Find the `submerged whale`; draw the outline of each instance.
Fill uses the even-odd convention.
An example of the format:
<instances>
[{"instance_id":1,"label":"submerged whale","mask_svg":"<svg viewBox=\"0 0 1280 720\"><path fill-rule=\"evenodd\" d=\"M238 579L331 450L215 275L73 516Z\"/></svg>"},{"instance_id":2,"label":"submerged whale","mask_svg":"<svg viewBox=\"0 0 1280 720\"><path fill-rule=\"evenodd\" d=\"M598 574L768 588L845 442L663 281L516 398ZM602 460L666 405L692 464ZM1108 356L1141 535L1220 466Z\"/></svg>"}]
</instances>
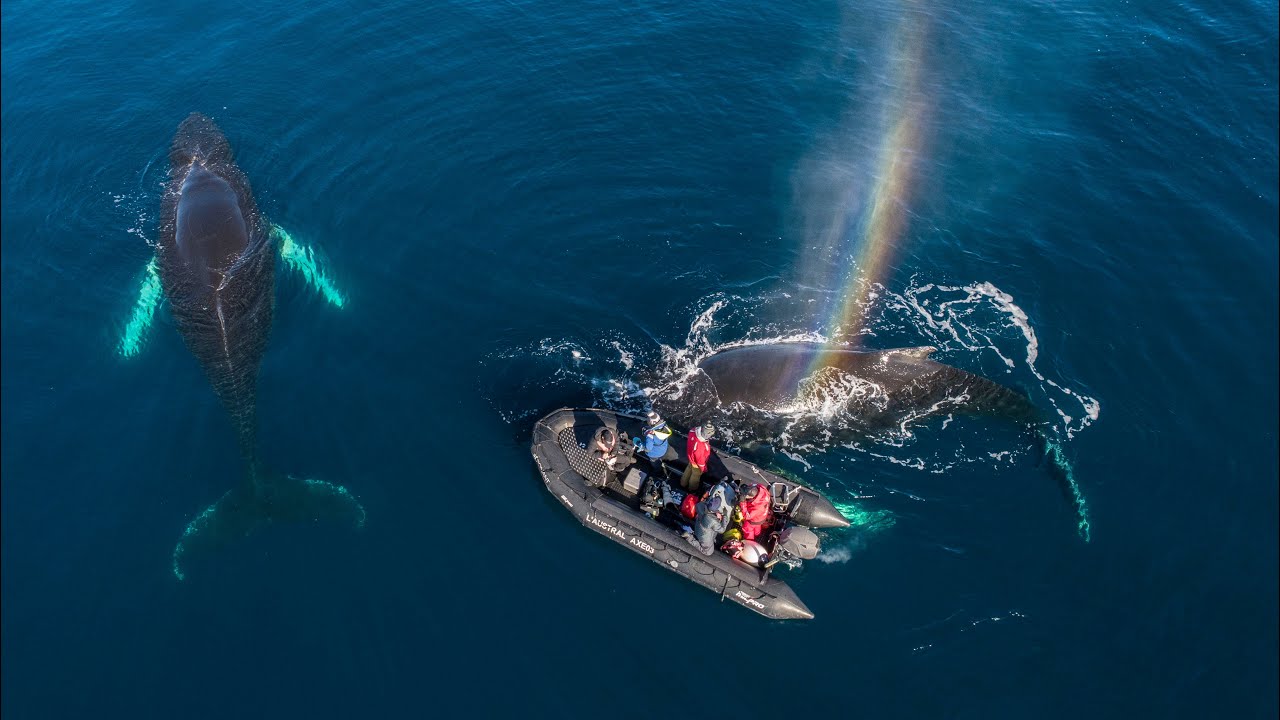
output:
<instances>
[{"instance_id":1,"label":"submerged whale","mask_svg":"<svg viewBox=\"0 0 1280 720\"><path fill-rule=\"evenodd\" d=\"M685 423L700 423L706 415L723 411L733 414L734 426L750 436L743 439L769 443L786 419L804 415L820 422L839 414L843 431L873 431L915 423L940 414L979 415L1003 418L1027 428L1039 455L1048 460L1046 467L1076 509L1080 534L1088 541L1090 531L1085 502L1062 448L1046 434L1050 419L1024 394L975 374L930 359L933 347L874 350L835 349L819 343L781 342L735 347L712 354L698 363L698 370L677 401L664 403L663 413Z\"/></svg>"},{"instance_id":2,"label":"submerged whale","mask_svg":"<svg viewBox=\"0 0 1280 720\"><path fill-rule=\"evenodd\" d=\"M169 182L163 199L155 264L160 284L178 329L234 423L245 470L239 483L189 523L173 552L173 572L182 579L184 562L197 548L212 547L243 536L269 521L335 518L362 525L365 511L345 488L327 482L271 475L262 467L258 452L256 404L257 375L267 344L274 308L274 232L254 201L248 180L235 163L226 137L209 118L195 112L180 124L171 146Z\"/></svg>"}]
</instances>

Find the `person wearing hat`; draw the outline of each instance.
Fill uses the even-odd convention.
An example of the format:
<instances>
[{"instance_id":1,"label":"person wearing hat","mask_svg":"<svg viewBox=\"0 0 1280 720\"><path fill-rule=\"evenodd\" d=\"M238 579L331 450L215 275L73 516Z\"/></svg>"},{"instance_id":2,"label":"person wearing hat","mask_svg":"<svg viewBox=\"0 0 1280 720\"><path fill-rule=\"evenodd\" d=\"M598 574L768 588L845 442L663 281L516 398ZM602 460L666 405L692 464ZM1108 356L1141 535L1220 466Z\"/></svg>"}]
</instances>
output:
<instances>
[{"instance_id":1,"label":"person wearing hat","mask_svg":"<svg viewBox=\"0 0 1280 720\"><path fill-rule=\"evenodd\" d=\"M646 427L644 431L642 451L656 470L659 470L664 477L668 475L666 461L677 459L678 455L674 449L670 447L668 440L673 433L657 412L651 410L648 414Z\"/></svg>"},{"instance_id":2,"label":"person wearing hat","mask_svg":"<svg viewBox=\"0 0 1280 720\"><path fill-rule=\"evenodd\" d=\"M697 493L700 489L702 473L706 470L707 462L711 453L709 442L715 431L711 422L707 421L702 425L694 428L688 435L687 452L689 461L681 478L681 487L692 493Z\"/></svg>"}]
</instances>

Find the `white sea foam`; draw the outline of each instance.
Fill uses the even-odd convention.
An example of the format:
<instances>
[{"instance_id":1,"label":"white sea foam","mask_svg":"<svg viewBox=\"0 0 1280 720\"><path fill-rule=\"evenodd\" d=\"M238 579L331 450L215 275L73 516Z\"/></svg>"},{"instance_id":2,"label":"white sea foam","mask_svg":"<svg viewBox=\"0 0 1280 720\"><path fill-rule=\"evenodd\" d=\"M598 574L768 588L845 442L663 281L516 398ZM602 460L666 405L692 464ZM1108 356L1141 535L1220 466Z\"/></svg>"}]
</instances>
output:
<instances>
[{"instance_id":1,"label":"white sea foam","mask_svg":"<svg viewBox=\"0 0 1280 720\"><path fill-rule=\"evenodd\" d=\"M779 414L791 416L813 416L827 421L846 411L852 402L857 402L861 406L882 410L886 408L889 398L884 389L876 383L844 372L836 368L824 368L802 382L794 402L774 409Z\"/></svg>"},{"instance_id":2,"label":"white sea foam","mask_svg":"<svg viewBox=\"0 0 1280 720\"><path fill-rule=\"evenodd\" d=\"M568 340L555 340L551 338L542 338L532 352L536 355L545 357L554 356L564 357L576 363L587 361L591 359L582 347ZM515 355L521 354L517 352Z\"/></svg>"},{"instance_id":3,"label":"white sea foam","mask_svg":"<svg viewBox=\"0 0 1280 720\"><path fill-rule=\"evenodd\" d=\"M155 241L148 229L155 224L153 212L154 199L141 194L129 193L108 193L114 206L129 218L124 222L126 233L142 239L148 246L155 247Z\"/></svg>"},{"instance_id":4,"label":"white sea foam","mask_svg":"<svg viewBox=\"0 0 1280 720\"><path fill-rule=\"evenodd\" d=\"M625 349L620 342L615 340L610 343L618 352L620 361L625 369L629 370L633 369L635 356L634 354Z\"/></svg>"},{"instance_id":5,"label":"white sea foam","mask_svg":"<svg viewBox=\"0 0 1280 720\"><path fill-rule=\"evenodd\" d=\"M960 349L977 352L991 352L1003 362L1007 372L1013 373L1019 365L1006 353L1001 342L1009 329L1015 331L1024 343L1025 367L1039 383L1044 397L1061 419L1061 430L1069 439L1098 419L1101 404L1096 400L1046 377L1038 367L1040 344L1029 317L1010 295L988 281L964 286L951 286L928 284L910 287L900 294L887 293L886 309L907 310L916 327L927 335L941 350ZM1080 403L1084 416L1069 412L1061 407L1061 401L1068 398Z\"/></svg>"}]
</instances>

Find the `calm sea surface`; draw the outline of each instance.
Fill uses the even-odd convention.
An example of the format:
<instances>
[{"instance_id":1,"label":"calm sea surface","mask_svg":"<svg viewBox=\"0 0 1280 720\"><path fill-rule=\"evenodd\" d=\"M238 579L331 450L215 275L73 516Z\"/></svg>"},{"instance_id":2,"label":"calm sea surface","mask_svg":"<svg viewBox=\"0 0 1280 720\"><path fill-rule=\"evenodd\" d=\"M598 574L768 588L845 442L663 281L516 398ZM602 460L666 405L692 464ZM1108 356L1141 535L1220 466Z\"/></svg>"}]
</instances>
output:
<instances>
[{"instance_id":1,"label":"calm sea surface","mask_svg":"<svg viewBox=\"0 0 1280 720\"><path fill-rule=\"evenodd\" d=\"M1181 717L1274 718L1277 712L1277 131L1276 2L801 0L98 3L14 0L2 7L2 641L4 717L384 717L441 716L1082 718ZM533 421L564 404L643 408L646 397L675 391L694 360L729 343L803 337L881 347L934 345L941 360L1024 390L1050 415L1088 505L1089 542L1069 504L1015 431L990 422L945 419L859 440L787 438L774 461L849 508L856 526L824 535L824 556L789 579L818 617L809 623L769 623L585 531L544 491L527 449ZM263 461L278 471L346 484L368 508L366 528L276 526L230 546L178 583L169 556L185 523L239 479L234 430L162 305L135 358L117 352L155 242L170 137L190 111L206 112L224 129L266 215L310 249L347 302L339 309L283 265L277 269L277 315L258 383Z\"/></svg>"}]
</instances>

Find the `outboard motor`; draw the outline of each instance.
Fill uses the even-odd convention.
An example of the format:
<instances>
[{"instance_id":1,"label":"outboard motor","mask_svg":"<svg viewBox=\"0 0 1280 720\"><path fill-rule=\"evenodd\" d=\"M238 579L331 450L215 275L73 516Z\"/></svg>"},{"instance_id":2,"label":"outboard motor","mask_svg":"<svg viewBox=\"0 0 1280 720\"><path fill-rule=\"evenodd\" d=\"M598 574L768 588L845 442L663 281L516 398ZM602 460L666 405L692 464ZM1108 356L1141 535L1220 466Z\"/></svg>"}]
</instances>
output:
<instances>
[{"instance_id":1,"label":"outboard motor","mask_svg":"<svg viewBox=\"0 0 1280 720\"><path fill-rule=\"evenodd\" d=\"M820 546L819 539L813 531L806 527L794 525L789 525L779 533L774 552L773 561L781 562L793 569L800 567L804 560L810 560L816 557Z\"/></svg>"}]
</instances>

